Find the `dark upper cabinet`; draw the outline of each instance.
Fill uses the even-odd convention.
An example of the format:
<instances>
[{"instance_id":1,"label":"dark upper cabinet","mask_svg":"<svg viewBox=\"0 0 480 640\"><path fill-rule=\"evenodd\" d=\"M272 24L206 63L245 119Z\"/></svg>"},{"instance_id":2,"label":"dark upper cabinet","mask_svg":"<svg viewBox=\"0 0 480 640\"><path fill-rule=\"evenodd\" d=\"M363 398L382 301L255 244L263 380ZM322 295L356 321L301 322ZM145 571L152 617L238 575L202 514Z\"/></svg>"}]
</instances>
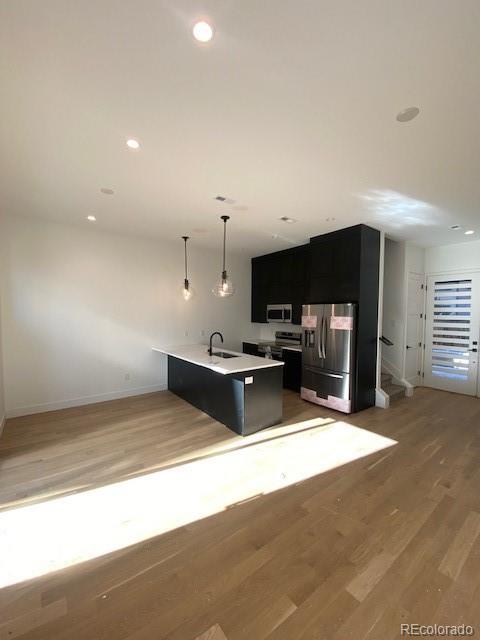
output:
<instances>
[{"instance_id":1,"label":"dark upper cabinet","mask_svg":"<svg viewBox=\"0 0 480 640\"><path fill-rule=\"evenodd\" d=\"M336 302L353 302L358 301L360 277L361 243L363 224L354 227L315 237L311 239L309 257L309 270L310 276L306 303Z\"/></svg>"},{"instance_id":2,"label":"dark upper cabinet","mask_svg":"<svg viewBox=\"0 0 480 640\"><path fill-rule=\"evenodd\" d=\"M266 308L268 304L292 304L293 324L300 324L301 318L301 306L305 301L305 296L307 289L308 259L309 261L308 244L252 259L252 322L266 322Z\"/></svg>"}]
</instances>

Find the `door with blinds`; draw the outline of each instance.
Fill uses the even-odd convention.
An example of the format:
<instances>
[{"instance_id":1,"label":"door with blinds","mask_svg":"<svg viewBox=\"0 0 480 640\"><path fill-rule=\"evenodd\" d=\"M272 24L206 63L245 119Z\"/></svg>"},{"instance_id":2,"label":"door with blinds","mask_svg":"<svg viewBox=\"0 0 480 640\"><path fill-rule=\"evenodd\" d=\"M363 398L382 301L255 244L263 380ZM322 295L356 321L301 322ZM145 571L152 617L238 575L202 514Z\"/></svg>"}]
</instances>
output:
<instances>
[{"instance_id":1,"label":"door with blinds","mask_svg":"<svg viewBox=\"0 0 480 640\"><path fill-rule=\"evenodd\" d=\"M427 283L427 298L424 375L425 385L434 388L471 395L478 395L478 348L480 328L480 273L464 273L445 276L429 276Z\"/></svg>"}]
</instances>

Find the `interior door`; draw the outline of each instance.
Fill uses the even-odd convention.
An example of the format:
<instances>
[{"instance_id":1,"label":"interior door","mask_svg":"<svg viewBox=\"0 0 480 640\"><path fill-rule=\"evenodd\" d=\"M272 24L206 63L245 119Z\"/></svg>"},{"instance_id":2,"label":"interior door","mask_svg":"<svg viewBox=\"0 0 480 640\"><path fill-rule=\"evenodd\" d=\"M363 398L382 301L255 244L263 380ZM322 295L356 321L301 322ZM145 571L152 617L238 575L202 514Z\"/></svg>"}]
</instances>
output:
<instances>
[{"instance_id":1,"label":"interior door","mask_svg":"<svg viewBox=\"0 0 480 640\"><path fill-rule=\"evenodd\" d=\"M424 380L426 385L434 388L471 395L477 395L478 373L478 347L480 327L480 273L467 273L444 276L429 276L427 286L426 339Z\"/></svg>"},{"instance_id":2,"label":"interior door","mask_svg":"<svg viewBox=\"0 0 480 640\"><path fill-rule=\"evenodd\" d=\"M407 312L406 333L405 356L405 377L408 382L415 386L419 384L422 366L423 348L422 344L423 340L424 287L423 286L424 276L416 273L409 273L407 291Z\"/></svg>"}]
</instances>

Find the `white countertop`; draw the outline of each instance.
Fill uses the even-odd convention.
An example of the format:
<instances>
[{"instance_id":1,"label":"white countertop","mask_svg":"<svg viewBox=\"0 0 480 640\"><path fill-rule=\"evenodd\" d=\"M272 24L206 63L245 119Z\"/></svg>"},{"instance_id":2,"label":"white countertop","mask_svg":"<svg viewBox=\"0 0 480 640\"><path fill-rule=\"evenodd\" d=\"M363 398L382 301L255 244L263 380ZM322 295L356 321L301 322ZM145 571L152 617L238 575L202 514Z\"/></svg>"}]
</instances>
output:
<instances>
[{"instance_id":1,"label":"white countertop","mask_svg":"<svg viewBox=\"0 0 480 640\"><path fill-rule=\"evenodd\" d=\"M220 345L216 344L213 349L214 351L222 351L233 354L239 357L225 359L220 357L212 356L208 355L208 345L186 345L166 347L152 347L153 350L212 370L223 375L253 370L278 366L283 366L283 362L245 354L225 349Z\"/></svg>"}]
</instances>

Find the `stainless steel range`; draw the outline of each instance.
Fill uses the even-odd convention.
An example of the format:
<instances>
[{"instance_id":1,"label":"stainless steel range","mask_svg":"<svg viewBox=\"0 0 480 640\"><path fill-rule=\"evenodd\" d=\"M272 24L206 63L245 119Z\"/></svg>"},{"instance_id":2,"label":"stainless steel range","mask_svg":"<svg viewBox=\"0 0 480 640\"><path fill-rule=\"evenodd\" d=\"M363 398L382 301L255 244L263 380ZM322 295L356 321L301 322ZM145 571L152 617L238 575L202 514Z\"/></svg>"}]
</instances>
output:
<instances>
[{"instance_id":1,"label":"stainless steel range","mask_svg":"<svg viewBox=\"0 0 480 640\"><path fill-rule=\"evenodd\" d=\"M282 361L282 348L289 347L295 347L301 350L301 338L302 334L298 332L275 331L275 341L261 341L258 345L258 349L260 353L264 354L264 357Z\"/></svg>"}]
</instances>

